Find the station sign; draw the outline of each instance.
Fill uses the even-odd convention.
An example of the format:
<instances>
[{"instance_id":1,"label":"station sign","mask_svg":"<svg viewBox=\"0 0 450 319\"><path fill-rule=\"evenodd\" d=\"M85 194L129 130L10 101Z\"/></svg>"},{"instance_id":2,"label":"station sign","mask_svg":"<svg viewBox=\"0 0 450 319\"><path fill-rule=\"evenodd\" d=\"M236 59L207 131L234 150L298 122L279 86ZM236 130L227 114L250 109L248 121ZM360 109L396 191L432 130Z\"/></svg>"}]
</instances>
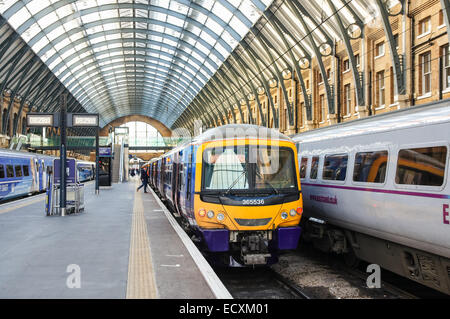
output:
<instances>
[{"instance_id":1,"label":"station sign","mask_svg":"<svg viewBox=\"0 0 450 319\"><path fill-rule=\"evenodd\" d=\"M77 127L98 127L99 123L99 115L97 114L75 113L69 113L68 116L68 126Z\"/></svg>"},{"instance_id":2,"label":"station sign","mask_svg":"<svg viewBox=\"0 0 450 319\"><path fill-rule=\"evenodd\" d=\"M111 147L99 147L99 157L111 157L112 155L112 151Z\"/></svg>"},{"instance_id":3,"label":"station sign","mask_svg":"<svg viewBox=\"0 0 450 319\"><path fill-rule=\"evenodd\" d=\"M28 127L51 127L58 126L58 121L56 118L55 120L56 114L50 113L28 113L26 116L26 122Z\"/></svg>"},{"instance_id":4,"label":"station sign","mask_svg":"<svg viewBox=\"0 0 450 319\"><path fill-rule=\"evenodd\" d=\"M128 135L129 133L129 128L127 127L115 127L114 130L114 134L117 135Z\"/></svg>"},{"instance_id":5,"label":"station sign","mask_svg":"<svg viewBox=\"0 0 450 319\"><path fill-rule=\"evenodd\" d=\"M27 125L29 127L60 127L61 123L59 113L29 113L26 115ZM66 127L99 127L99 114L79 113L67 113Z\"/></svg>"}]
</instances>

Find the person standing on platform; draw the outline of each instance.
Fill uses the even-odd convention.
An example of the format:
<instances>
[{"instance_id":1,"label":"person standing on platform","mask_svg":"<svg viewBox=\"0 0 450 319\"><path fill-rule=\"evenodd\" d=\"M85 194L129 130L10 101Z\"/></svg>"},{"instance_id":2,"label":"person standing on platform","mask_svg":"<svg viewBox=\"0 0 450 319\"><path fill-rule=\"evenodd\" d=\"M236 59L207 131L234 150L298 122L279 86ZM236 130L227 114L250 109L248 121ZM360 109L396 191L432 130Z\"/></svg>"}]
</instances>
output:
<instances>
[{"instance_id":1,"label":"person standing on platform","mask_svg":"<svg viewBox=\"0 0 450 319\"><path fill-rule=\"evenodd\" d=\"M147 189L148 181L149 177L145 168L142 168L140 174L140 178L142 182L142 185L137 188L137 193L143 186L144 188L144 193L147 193Z\"/></svg>"}]
</instances>

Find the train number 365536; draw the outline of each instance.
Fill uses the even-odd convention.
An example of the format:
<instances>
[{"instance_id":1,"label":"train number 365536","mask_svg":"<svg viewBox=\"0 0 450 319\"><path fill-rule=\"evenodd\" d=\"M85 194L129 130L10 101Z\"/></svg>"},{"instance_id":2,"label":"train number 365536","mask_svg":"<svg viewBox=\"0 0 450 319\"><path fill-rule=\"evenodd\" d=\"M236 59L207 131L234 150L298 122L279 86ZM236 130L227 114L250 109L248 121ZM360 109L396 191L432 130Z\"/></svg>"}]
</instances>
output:
<instances>
[{"instance_id":1,"label":"train number 365536","mask_svg":"<svg viewBox=\"0 0 450 319\"><path fill-rule=\"evenodd\" d=\"M244 205L264 205L264 199L250 199L246 200L243 200L242 203Z\"/></svg>"}]
</instances>

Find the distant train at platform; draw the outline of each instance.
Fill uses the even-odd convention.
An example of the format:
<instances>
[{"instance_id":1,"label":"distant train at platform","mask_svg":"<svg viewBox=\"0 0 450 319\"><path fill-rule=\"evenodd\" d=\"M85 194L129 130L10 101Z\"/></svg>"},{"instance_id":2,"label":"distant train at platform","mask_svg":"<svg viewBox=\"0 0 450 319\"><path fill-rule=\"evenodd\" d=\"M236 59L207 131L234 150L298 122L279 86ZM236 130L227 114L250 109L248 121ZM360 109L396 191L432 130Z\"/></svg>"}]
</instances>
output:
<instances>
[{"instance_id":1,"label":"distant train at platform","mask_svg":"<svg viewBox=\"0 0 450 319\"><path fill-rule=\"evenodd\" d=\"M301 230L299 224L303 212L302 199L295 144L286 136L274 130L252 125L227 125L211 129L198 136L191 142L176 148L159 158L151 160L147 165L150 178L150 184L170 209L181 221L182 226L212 259L229 266L238 266L265 265L277 262L279 250L296 249Z\"/></svg>"},{"instance_id":2,"label":"distant train at platform","mask_svg":"<svg viewBox=\"0 0 450 319\"><path fill-rule=\"evenodd\" d=\"M78 182L82 183L83 182L90 181L95 179L95 164L94 162L84 161L76 161L76 165Z\"/></svg>"},{"instance_id":3,"label":"distant train at platform","mask_svg":"<svg viewBox=\"0 0 450 319\"><path fill-rule=\"evenodd\" d=\"M56 157L39 154L6 150L0 150L0 202L45 191L48 186L48 180L49 172L53 170L53 162ZM77 169L78 182L85 182L94 179L95 163L82 161L77 161L76 165Z\"/></svg>"},{"instance_id":4,"label":"distant train at platform","mask_svg":"<svg viewBox=\"0 0 450 319\"><path fill-rule=\"evenodd\" d=\"M293 137L299 151L298 156L304 203L303 232L301 240L311 241L321 250L343 254L349 263L365 260L450 295L450 194L449 171L450 123L450 100L398 111L302 133Z\"/></svg>"}]
</instances>

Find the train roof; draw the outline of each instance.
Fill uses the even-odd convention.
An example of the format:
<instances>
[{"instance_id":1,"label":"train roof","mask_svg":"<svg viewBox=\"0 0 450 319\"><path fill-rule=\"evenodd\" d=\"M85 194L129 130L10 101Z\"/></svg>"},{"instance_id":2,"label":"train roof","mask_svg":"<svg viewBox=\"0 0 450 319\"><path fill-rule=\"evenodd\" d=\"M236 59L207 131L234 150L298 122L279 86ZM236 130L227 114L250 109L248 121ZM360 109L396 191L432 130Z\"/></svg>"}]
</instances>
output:
<instances>
[{"instance_id":1,"label":"train roof","mask_svg":"<svg viewBox=\"0 0 450 319\"><path fill-rule=\"evenodd\" d=\"M216 140L233 139L268 139L293 142L291 138L274 129L256 125L246 124L229 124L209 129L203 133L195 137L190 141L177 146L168 152L160 156L156 160L169 156L174 153L190 144L199 144Z\"/></svg>"},{"instance_id":2,"label":"train roof","mask_svg":"<svg viewBox=\"0 0 450 319\"><path fill-rule=\"evenodd\" d=\"M0 155L15 156L26 156L30 157L37 156L43 158L50 158L51 156L43 154L34 153L23 151L19 151L7 149L0 149Z\"/></svg>"},{"instance_id":3,"label":"train roof","mask_svg":"<svg viewBox=\"0 0 450 319\"><path fill-rule=\"evenodd\" d=\"M269 128L261 126L248 124L229 124L209 129L203 133L194 138L193 141L195 143L202 143L211 141L215 140L228 139L246 139L250 138L257 139L269 139L285 141L292 141L289 137L283 134L276 130Z\"/></svg>"},{"instance_id":4,"label":"train roof","mask_svg":"<svg viewBox=\"0 0 450 319\"><path fill-rule=\"evenodd\" d=\"M291 138L296 142L311 142L330 139L338 139L353 136L378 133L395 130L413 127L450 122L450 98L442 101L421 105L414 107L368 117L354 121L338 124L298 134Z\"/></svg>"}]
</instances>

